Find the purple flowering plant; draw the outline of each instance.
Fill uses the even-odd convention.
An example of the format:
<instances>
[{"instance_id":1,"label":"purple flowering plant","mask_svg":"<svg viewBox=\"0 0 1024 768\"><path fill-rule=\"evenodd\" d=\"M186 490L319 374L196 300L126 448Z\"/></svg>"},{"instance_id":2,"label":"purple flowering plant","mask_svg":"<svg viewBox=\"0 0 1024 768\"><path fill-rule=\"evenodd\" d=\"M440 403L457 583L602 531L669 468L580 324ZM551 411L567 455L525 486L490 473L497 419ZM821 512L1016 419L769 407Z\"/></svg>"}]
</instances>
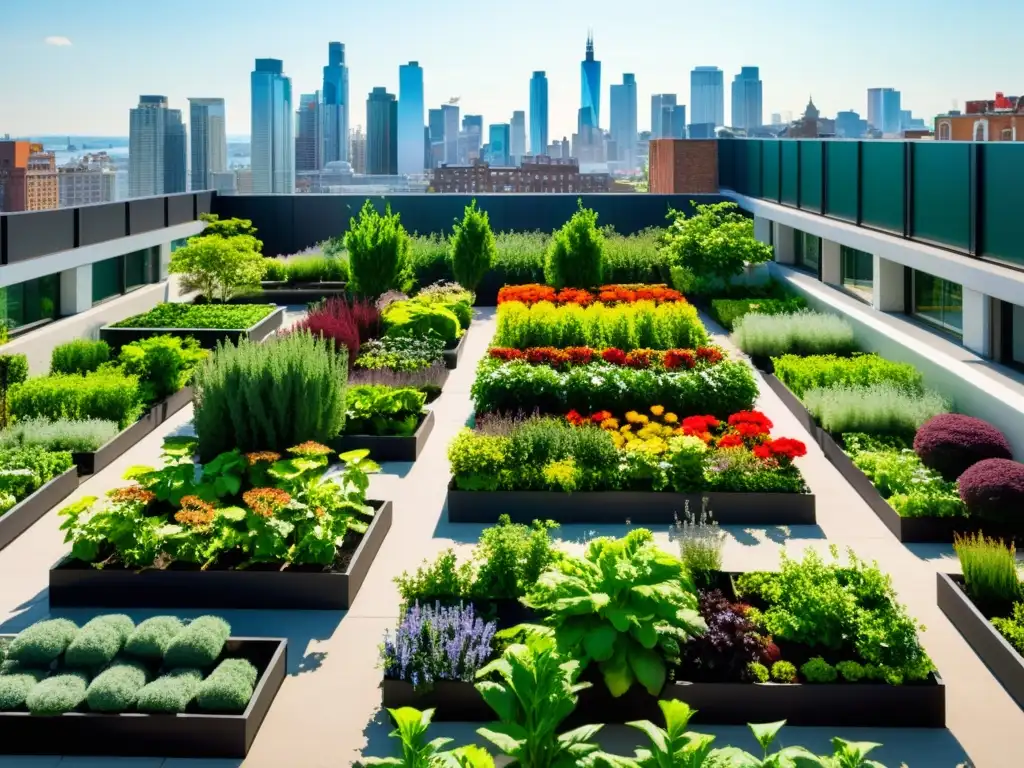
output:
<instances>
[{"instance_id":1,"label":"purple flowering plant","mask_svg":"<svg viewBox=\"0 0 1024 768\"><path fill-rule=\"evenodd\" d=\"M496 629L496 622L485 622L476 614L472 605L442 606L439 601L432 605L422 606L417 602L406 612L393 637L387 631L381 649L381 661L386 678L409 681L416 687L428 687L440 680L473 682L477 670L489 661L492 654L492 643Z\"/></svg>"}]
</instances>

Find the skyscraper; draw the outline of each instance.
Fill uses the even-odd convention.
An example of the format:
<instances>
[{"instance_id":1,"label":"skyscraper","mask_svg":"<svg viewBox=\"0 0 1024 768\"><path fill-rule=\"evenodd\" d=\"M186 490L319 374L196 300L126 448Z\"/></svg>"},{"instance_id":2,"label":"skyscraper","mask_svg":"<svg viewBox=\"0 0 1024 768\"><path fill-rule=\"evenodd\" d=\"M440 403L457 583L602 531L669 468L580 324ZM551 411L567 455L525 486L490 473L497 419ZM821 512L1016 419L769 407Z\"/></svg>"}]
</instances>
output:
<instances>
[{"instance_id":1,"label":"skyscraper","mask_svg":"<svg viewBox=\"0 0 1024 768\"><path fill-rule=\"evenodd\" d=\"M319 93L301 95L296 116L297 133L295 140L295 164L296 172L305 172L318 171L326 164L322 162L324 120L321 116L321 97Z\"/></svg>"},{"instance_id":2,"label":"skyscraper","mask_svg":"<svg viewBox=\"0 0 1024 768\"><path fill-rule=\"evenodd\" d=\"M251 75L251 161L253 194L293 194L295 187L295 160L294 123L291 79L283 74L283 61L274 59L256 59L255 68Z\"/></svg>"},{"instance_id":3,"label":"skyscraper","mask_svg":"<svg viewBox=\"0 0 1024 768\"><path fill-rule=\"evenodd\" d=\"M534 155L546 155L548 144L548 81L544 71L535 71L532 76L530 86L530 152Z\"/></svg>"},{"instance_id":4,"label":"skyscraper","mask_svg":"<svg viewBox=\"0 0 1024 768\"><path fill-rule=\"evenodd\" d=\"M589 33L587 38L585 58L581 63L581 107L579 115L579 132L584 133L584 125L597 130L600 126L601 70L601 62L595 59L594 44L592 33Z\"/></svg>"},{"instance_id":5,"label":"skyscraper","mask_svg":"<svg viewBox=\"0 0 1024 768\"><path fill-rule=\"evenodd\" d=\"M191 190L213 189L213 174L225 172L227 168L226 116L224 98L190 98L191 168Z\"/></svg>"},{"instance_id":6,"label":"skyscraper","mask_svg":"<svg viewBox=\"0 0 1024 768\"><path fill-rule=\"evenodd\" d=\"M321 160L323 164L334 161L349 161L349 90L348 69L345 63L345 46L339 42L329 42L329 64L323 68L323 83L322 98L323 102L322 117L323 125L322 132L324 147L321 153Z\"/></svg>"},{"instance_id":7,"label":"skyscraper","mask_svg":"<svg viewBox=\"0 0 1024 768\"><path fill-rule=\"evenodd\" d=\"M489 127L489 150L488 162L493 166L505 166L509 165L509 150L510 144L511 128L509 124L491 124Z\"/></svg>"},{"instance_id":8,"label":"skyscraper","mask_svg":"<svg viewBox=\"0 0 1024 768\"><path fill-rule=\"evenodd\" d=\"M883 124L883 91L892 89L878 88L869 88L867 91L867 120L869 127L881 131Z\"/></svg>"},{"instance_id":9,"label":"skyscraper","mask_svg":"<svg viewBox=\"0 0 1024 768\"><path fill-rule=\"evenodd\" d=\"M129 197L133 198L186 191L186 134L180 110L169 110L166 96L142 95L137 106L130 111L129 159Z\"/></svg>"},{"instance_id":10,"label":"skyscraper","mask_svg":"<svg viewBox=\"0 0 1024 768\"><path fill-rule=\"evenodd\" d=\"M444 160L444 114L441 108L428 110L428 132L430 144L430 167L435 168Z\"/></svg>"},{"instance_id":11,"label":"skyscraper","mask_svg":"<svg viewBox=\"0 0 1024 768\"><path fill-rule=\"evenodd\" d=\"M883 116L881 131L885 134L898 134L901 130L901 95L900 91L889 88L884 91L882 96Z\"/></svg>"},{"instance_id":12,"label":"skyscraper","mask_svg":"<svg viewBox=\"0 0 1024 768\"><path fill-rule=\"evenodd\" d=\"M637 154L636 150L638 130L637 119L637 87L634 74L624 73L622 85L612 85L610 91L610 135L616 146L617 157L608 159L626 163L627 170L633 170L637 163Z\"/></svg>"},{"instance_id":13,"label":"skyscraper","mask_svg":"<svg viewBox=\"0 0 1024 768\"><path fill-rule=\"evenodd\" d=\"M654 94L651 98L651 139L666 138L661 129L663 117L662 116L664 107L675 107L677 102L677 94Z\"/></svg>"},{"instance_id":14,"label":"skyscraper","mask_svg":"<svg viewBox=\"0 0 1024 768\"><path fill-rule=\"evenodd\" d=\"M762 81L760 80L758 67L742 67L740 73L736 75L732 84L732 104L731 127L747 130L760 127L762 123Z\"/></svg>"},{"instance_id":15,"label":"skyscraper","mask_svg":"<svg viewBox=\"0 0 1024 768\"><path fill-rule=\"evenodd\" d=\"M462 117L462 130L458 163L468 163L481 157L481 149L483 144L484 122L482 115L467 115Z\"/></svg>"},{"instance_id":16,"label":"skyscraper","mask_svg":"<svg viewBox=\"0 0 1024 768\"><path fill-rule=\"evenodd\" d=\"M459 150L459 141L460 109L457 103L442 104L442 111L444 130L444 143L443 162L450 165L454 165L460 163Z\"/></svg>"},{"instance_id":17,"label":"skyscraper","mask_svg":"<svg viewBox=\"0 0 1024 768\"><path fill-rule=\"evenodd\" d=\"M398 128L398 174L422 174L424 170L423 132L424 126L424 86L423 71L415 60L399 67Z\"/></svg>"},{"instance_id":18,"label":"skyscraper","mask_svg":"<svg viewBox=\"0 0 1024 768\"><path fill-rule=\"evenodd\" d=\"M375 87L368 97L366 105L367 113L367 129L366 174L371 175L394 175L398 173L398 103L394 94L388 93L384 87Z\"/></svg>"},{"instance_id":19,"label":"skyscraper","mask_svg":"<svg viewBox=\"0 0 1024 768\"><path fill-rule=\"evenodd\" d=\"M697 66L691 72L691 88L690 101L691 123L696 124L710 123L717 127L724 125L724 82L723 73L718 67L708 66Z\"/></svg>"},{"instance_id":20,"label":"skyscraper","mask_svg":"<svg viewBox=\"0 0 1024 768\"><path fill-rule=\"evenodd\" d=\"M511 133L510 140L510 161L517 166L526 153L526 142L525 111L518 110L513 112L510 124Z\"/></svg>"}]
</instances>

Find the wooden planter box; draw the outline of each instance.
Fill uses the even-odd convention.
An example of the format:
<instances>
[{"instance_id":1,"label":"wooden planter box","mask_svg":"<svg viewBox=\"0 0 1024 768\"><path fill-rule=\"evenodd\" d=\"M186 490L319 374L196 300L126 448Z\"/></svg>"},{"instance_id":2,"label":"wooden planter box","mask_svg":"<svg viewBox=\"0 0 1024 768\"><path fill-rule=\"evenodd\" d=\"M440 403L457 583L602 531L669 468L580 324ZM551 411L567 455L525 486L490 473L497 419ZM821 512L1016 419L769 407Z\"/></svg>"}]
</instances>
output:
<instances>
[{"instance_id":1,"label":"wooden planter box","mask_svg":"<svg viewBox=\"0 0 1024 768\"><path fill-rule=\"evenodd\" d=\"M703 497L708 500L708 509L716 522L722 525L812 525L816 523L815 498L813 494L762 493L688 493L625 491L582 492L567 493L551 491L465 491L456 489L453 480L449 484L447 499L448 521L454 523L496 523L500 515L508 514L513 522L528 523L534 520L551 520L563 524L668 524L683 516L688 501L691 514L700 515Z\"/></svg>"},{"instance_id":2,"label":"wooden planter box","mask_svg":"<svg viewBox=\"0 0 1024 768\"><path fill-rule=\"evenodd\" d=\"M969 534L983 531L987 535L1008 540L1024 538L1024 531L1022 527L965 517L901 517L880 494L871 481L856 465L828 433L819 429L818 440L826 457L899 541L906 543L953 543L955 534Z\"/></svg>"},{"instance_id":3,"label":"wooden planter box","mask_svg":"<svg viewBox=\"0 0 1024 768\"><path fill-rule=\"evenodd\" d=\"M472 324L465 329L462 336L451 349L445 349L443 353L443 357L446 368L450 370L457 368L460 360L464 353L466 340L470 332Z\"/></svg>"},{"instance_id":4,"label":"wooden planter box","mask_svg":"<svg viewBox=\"0 0 1024 768\"><path fill-rule=\"evenodd\" d=\"M415 462L422 451L435 423L434 411L428 409L414 435L407 436L342 435L330 441L328 445L339 453L360 449L368 449L372 460L379 462L391 461L396 462Z\"/></svg>"},{"instance_id":5,"label":"wooden planter box","mask_svg":"<svg viewBox=\"0 0 1024 768\"><path fill-rule=\"evenodd\" d=\"M74 452L72 456L80 476L92 475L99 472L130 449L192 401L193 391L191 387L186 387L151 407L139 420L121 432L94 452Z\"/></svg>"},{"instance_id":6,"label":"wooden planter box","mask_svg":"<svg viewBox=\"0 0 1024 768\"><path fill-rule=\"evenodd\" d=\"M78 488L79 481L77 468L73 466L44 484L40 488L18 503L8 511L0 516L0 550L6 547L51 510L59 504Z\"/></svg>"},{"instance_id":7,"label":"wooden planter box","mask_svg":"<svg viewBox=\"0 0 1024 768\"><path fill-rule=\"evenodd\" d=\"M102 713L76 712L53 716L35 716L25 712L0 712L0 751L9 755L51 755L56 752L68 755L204 758L245 758L285 677L286 667L286 640L239 637L227 640L226 650L231 656L248 658L261 672L247 709L241 714L227 715L190 712L179 714Z\"/></svg>"},{"instance_id":8,"label":"wooden planter box","mask_svg":"<svg viewBox=\"0 0 1024 768\"><path fill-rule=\"evenodd\" d=\"M963 590L963 576L937 573L937 605L960 633L996 679L1020 707L1024 708L1024 659L1003 637L977 608Z\"/></svg>"},{"instance_id":9,"label":"wooden planter box","mask_svg":"<svg viewBox=\"0 0 1024 768\"><path fill-rule=\"evenodd\" d=\"M333 572L250 570L149 570L99 569L63 557L49 571L49 607L242 609L347 610L358 593L392 523L392 502L370 501L377 511L344 573Z\"/></svg>"},{"instance_id":10,"label":"wooden planter box","mask_svg":"<svg viewBox=\"0 0 1024 768\"><path fill-rule=\"evenodd\" d=\"M247 338L253 341L261 341L279 329L283 322L285 309L278 308L247 329L200 329L178 328L125 328L109 326L100 327L100 338L116 350L126 344L156 335L165 335L183 338L189 336L196 338L203 348L214 349L218 342L229 340L236 344L242 338Z\"/></svg>"}]
</instances>

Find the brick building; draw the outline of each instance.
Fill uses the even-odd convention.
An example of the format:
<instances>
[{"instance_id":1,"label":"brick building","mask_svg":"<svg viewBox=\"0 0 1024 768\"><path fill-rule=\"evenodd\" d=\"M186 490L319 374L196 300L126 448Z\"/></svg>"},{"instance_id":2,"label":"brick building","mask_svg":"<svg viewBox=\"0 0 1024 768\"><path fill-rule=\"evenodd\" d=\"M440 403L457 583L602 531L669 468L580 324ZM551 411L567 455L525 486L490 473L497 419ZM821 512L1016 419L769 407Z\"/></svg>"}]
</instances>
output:
<instances>
[{"instance_id":1,"label":"brick building","mask_svg":"<svg viewBox=\"0 0 1024 768\"><path fill-rule=\"evenodd\" d=\"M967 101L963 113L955 112L937 116L935 120L935 140L972 141L1024 141L1024 98L1004 96L1001 92L997 92L995 99Z\"/></svg>"},{"instance_id":2,"label":"brick building","mask_svg":"<svg viewBox=\"0 0 1024 768\"><path fill-rule=\"evenodd\" d=\"M0 210L7 212L42 210L59 208L58 174L53 153L43 151L42 145L23 141L0 141Z\"/></svg>"},{"instance_id":3,"label":"brick building","mask_svg":"<svg viewBox=\"0 0 1024 768\"><path fill-rule=\"evenodd\" d=\"M649 192L654 193L700 193L717 194L719 189L718 176L717 140L675 139L651 139L649 146Z\"/></svg>"},{"instance_id":4,"label":"brick building","mask_svg":"<svg viewBox=\"0 0 1024 768\"><path fill-rule=\"evenodd\" d=\"M477 161L470 165L442 165L434 170L430 191L441 193L505 192L510 193L576 193L613 191L610 174L582 174L576 160L555 159L545 156L525 158L521 166L493 167L483 161Z\"/></svg>"}]
</instances>

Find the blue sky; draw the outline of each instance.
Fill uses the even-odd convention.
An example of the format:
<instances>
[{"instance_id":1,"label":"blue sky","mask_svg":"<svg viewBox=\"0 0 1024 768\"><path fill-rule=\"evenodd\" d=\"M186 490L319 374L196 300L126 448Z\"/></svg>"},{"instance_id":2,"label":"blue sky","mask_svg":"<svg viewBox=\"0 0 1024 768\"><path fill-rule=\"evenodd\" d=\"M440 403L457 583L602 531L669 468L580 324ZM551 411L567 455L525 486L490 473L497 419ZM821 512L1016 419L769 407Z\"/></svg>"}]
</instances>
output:
<instances>
[{"instance_id":1,"label":"blue sky","mask_svg":"<svg viewBox=\"0 0 1024 768\"><path fill-rule=\"evenodd\" d=\"M696 65L717 65L726 72L726 117L729 113L729 82L742 65L759 65L764 86L764 116L788 110L800 114L810 94L826 116L850 107L866 115L866 87L892 86L902 90L904 108L927 120L969 99L1024 91L1016 34L1024 21L1024 2L995 0L979 5L948 0L856 0L852 2L793 0L682 3L678 0L514 0L500 3L486 0L171 0L3 0L0 48L0 133L127 135L128 112L141 93L167 94L173 107L186 108L188 96L223 96L227 101L229 134L249 133L249 75L256 57L281 58L296 94L318 90L329 39L346 43L354 126L365 122L365 95L377 84L397 93L399 63L417 59L424 68L427 106L460 96L463 113L483 113L486 122L506 122L514 109L528 109L529 77L536 68L549 73L551 137L572 133L580 96L579 69L588 27L594 30L597 56L602 62L602 126L608 126L608 86L628 71L637 74L640 130L649 128L651 93L674 92L689 103L689 70Z\"/></svg>"}]
</instances>

